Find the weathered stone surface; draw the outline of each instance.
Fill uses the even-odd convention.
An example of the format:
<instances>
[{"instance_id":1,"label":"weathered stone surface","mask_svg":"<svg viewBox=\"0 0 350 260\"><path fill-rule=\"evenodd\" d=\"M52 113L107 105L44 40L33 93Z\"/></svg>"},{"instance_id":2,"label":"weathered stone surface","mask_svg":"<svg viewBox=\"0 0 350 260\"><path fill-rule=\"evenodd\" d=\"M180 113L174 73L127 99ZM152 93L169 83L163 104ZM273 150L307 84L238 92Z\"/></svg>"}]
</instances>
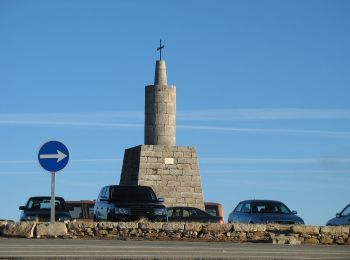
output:
<instances>
[{"instance_id":1,"label":"weathered stone surface","mask_svg":"<svg viewBox=\"0 0 350 260\"><path fill-rule=\"evenodd\" d=\"M9 223L3 228L2 233L4 236L13 237L17 237L32 238L34 234L34 229L36 225L36 222L22 221L24 222L13 222Z\"/></svg>"},{"instance_id":2,"label":"weathered stone surface","mask_svg":"<svg viewBox=\"0 0 350 260\"><path fill-rule=\"evenodd\" d=\"M161 222L147 222L143 223L139 223L139 228L145 231L151 230L155 230L158 231L162 229L163 223Z\"/></svg>"},{"instance_id":3,"label":"weathered stone surface","mask_svg":"<svg viewBox=\"0 0 350 260\"><path fill-rule=\"evenodd\" d=\"M68 232L73 231L81 231L86 232L84 231L95 229L97 225L97 222L88 222L72 221L67 224Z\"/></svg>"},{"instance_id":4,"label":"weathered stone surface","mask_svg":"<svg viewBox=\"0 0 350 260\"><path fill-rule=\"evenodd\" d=\"M163 224L162 229L162 230L167 231L175 231L184 230L185 224L180 222L169 222L165 224Z\"/></svg>"},{"instance_id":5,"label":"weathered stone surface","mask_svg":"<svg viewBox=\"0 0 350 260\"><path fill-rule=\"evenodd\" d=\"M194 232L198 232L202 230L202 225L201 223L197 223L193 222L194 223L186 223L185 226L185 230L194 231Z\"/></svg>"},{"instance_id":6,"label":"weathered stone surface","mask_svg":"<svg viewBox=\"0 0 350 260\"><path fill-rule=\"evenodd\" d=\"M313 237L309 237L311 238L305 238L304 243L311 244L319 244L320 243L318 239Z\"/></svg>"},{"instance_id":7,"label":"weathered stone surface","mask_svg":"<svg viewBox=\"0 0 350 260\"><path fill-rule=\"evenodd\" d=\"M293 233L300 234L317 235L318 235L320 231L320 227L318 226L313 226L297 225L293 225L291 228L291 232Z\"/></svg>"},{"instance_id":8,"label":"weathered stone surface","mask_svg":"<svg viewBox=\"0 0 350 260\"><path fill-rule=\"evenodd\" d=\"M118 226L119 230L130 229L137 229L138 227L138 222L118 222Z\"/></svg>"},{"instance_id":9,"label":"weathered stone surface","mask_svg":"<svg viewBox=\"0 0 350 260\"><path fill-rule=\"evenodd\" d=\"M53 223L47 222L49 223L39 223L37 224L35 229L36 233L36 236L41 237L57 237L67 235L67 228L65 224L61 222L57 222Z\"/></svg>"},{"instance_id":10,"label":"weathered stone surface","mask_svg":"<svg viewBox=\"0 0 350 260\"><path fill-rule=\"evenodd\" d=\"M232 224L227 224L211 223L213 224L208 224L207 227L208 232L217 233L228 232L232 230Z\"/></svg>"},{"instance_id":11,"label":"weathered stone surface","mask_svg":"<svg viewBox=\"0 0 350 260\"><path fill-rule=\"evenodd\" d=\"M339 235L343 234L345 235L349 235L349 226L323 226L325 227L321 227L321 234L329 234L335 236L335 235Z\"/></svg>"},{"instance_id":12,"label":"weathered stone surface","mask_svg":"<svg viewBox=\"0 0 350 260\"><path fill-rule=\"evenodd\" d=\"M297 240L298 239L293 236L277 235L279 236L275 236L272 240L272 243L275 244L285 244L296 245L301 244L301 241Z\"/></svg>"},{"instance_id":13,"label":"weathered stone surface","mask_svg":"<svg viewBox=\"0 0 350 260\"><path fill-rule=\"evenodd\" d=\"M323 236L322 238L321 236L320 243L325 244L333 244L333 238L330 236Z\"/></svg>"},{"instance_id":14,"label":"weathered stone surface","mask_svg":"<svg viewBox=\"0 0 350 260\"><path fill-rule=\"evenodd\" d=\"M191 147L184 147L157 145L142 145L131 148L125 150L121 176L120 181L120 185L140 185L151 186L158 196L166 199L164 204L168 207L175 206L190 206L204 209L203 197L197 159L195 156L195 148ZM169 164L165 163L166 159L172 159L175 163Z\"/></svg>"},{"instance_id":15,"label":"weathered stone surface","mask_svg":"<svg viewBox=\"0 0 350 260\"><path fill-rule=\"evenodd\" d=\"M258 224L248 224L234 223L233 226L233 231L248 232L265 231L266 231L266 225Z\"/></svg>"},{"instance_id":16,"label":"weathered stone surface","mask_svg":"<svg viewBox=\"0 0 350 260\"><path fill-rule=\"evenodd\" d=\"M117 229L119 227L119 223L117 222L99 222L97 226L99 229L103 229L108 230Z\"/></svg>"}]
</instances>

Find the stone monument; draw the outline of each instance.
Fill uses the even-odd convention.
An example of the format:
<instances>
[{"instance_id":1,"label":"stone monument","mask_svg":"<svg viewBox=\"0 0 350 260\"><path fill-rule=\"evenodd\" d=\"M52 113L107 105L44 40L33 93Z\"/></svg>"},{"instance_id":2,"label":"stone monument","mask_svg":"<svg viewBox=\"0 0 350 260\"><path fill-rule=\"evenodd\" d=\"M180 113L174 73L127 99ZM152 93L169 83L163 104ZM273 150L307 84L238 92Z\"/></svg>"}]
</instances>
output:
<instances>
[{"instance_id":1,"label":"stone monument","mask_svg":"<svg viewBox=\"0 0 350 260\"><path fill-rule=\"evenodd\" d=\"M191 206L204 209L203 195L202 190L196 151L195 147L183 146L176 146L176 87L167 84L166 62L161 58L161 52L164 47L160 41L160 47L156 49L160 51L160 59L156 61L154 85L145 86L145 117L144 140L145 144L130 148L125 150L121 175L120 180L120 185L140 185L151 186L159 197L165 198L165 206Z\"/></svg>"}]
</instances>

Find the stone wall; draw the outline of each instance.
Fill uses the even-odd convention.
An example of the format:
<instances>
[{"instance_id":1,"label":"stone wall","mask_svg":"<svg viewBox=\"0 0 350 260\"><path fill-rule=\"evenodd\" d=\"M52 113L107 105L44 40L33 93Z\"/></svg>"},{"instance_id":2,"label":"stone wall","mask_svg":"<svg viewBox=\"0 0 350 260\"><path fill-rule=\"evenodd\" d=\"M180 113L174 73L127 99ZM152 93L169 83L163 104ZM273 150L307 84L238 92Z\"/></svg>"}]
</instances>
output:
<instances>
[{"instance_id":1,"label":"stone wall","mask_svg":"<svg viewBox=\"0 0 350 260\"><path fill-rule=\"evenodd\" d=\"M204 209L204 204L200 177L196 151L194 147L165 146L155 145L142 145L131 148L125 150L121 176L120 181L120 185L140 185L151 186L159 197L165 198L165 204L167 207L172 206L191 206Z\"/></svg>"},{"instance_id":2,"label":"stone wall","mask_svg":"<svg viewBox=\"0 0 350 260\"><path fill-rule=\"evenodd\" d=\"M97 239L101 238L114 239L142 239L165 240L213 241L240 242L257 242L279 244L329 244L350 245L349 226L328 227L296 225L291 226L273 225L241 224L204 224L200 223L156 222L81 222L75 221L71 222L50 224L52 223L18 222L0 222L0 236L9 237L39 238L52 237L72 239L89 239L93 238Z\"/></svg>"}]
</instances>

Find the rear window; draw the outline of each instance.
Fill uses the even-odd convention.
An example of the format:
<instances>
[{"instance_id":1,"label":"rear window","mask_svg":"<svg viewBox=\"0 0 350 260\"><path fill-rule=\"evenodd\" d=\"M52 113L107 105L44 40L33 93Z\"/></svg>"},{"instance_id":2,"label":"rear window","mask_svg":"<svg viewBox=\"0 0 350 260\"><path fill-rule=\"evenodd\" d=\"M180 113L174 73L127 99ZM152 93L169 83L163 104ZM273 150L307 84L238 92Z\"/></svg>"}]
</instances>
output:
<instances>
[{"instance_id":1,"label":"rear window","mask_svg":"<svg viewBox=\"0 0 350 260\"><path fill-rule=\"evenodd\" d=\"M205 211L209 214L213 216L219 216L218 207L216 206L205 206Z\"/></svg>"},{"instance_id":2,"label":"rear window","mask_svg":"<svg viewBox=\"0 0 350 260\"><path fill-rule=\"evenodd\" d=\"M157 199L153 191L148 188L139 188L141 187L135 188L129 188L115 187L111 187L110 195L110 199L113 201L121 201L125 202L132 201L156 201Z\"/></svg>"},{"instance_id":3,"label":"rear window","mask_svg":"<svg viewBox=\"0 0 350 260\"><path fill-rule=\"evenodd\" d=\"M29 209L35 210L42 209L51 209L51 199L49 198L30 198L27 203L26 207ZM56 198L55 201L55 209L65 209L65 204L63 200L58 198Z\"/></svg>"}]
</instances>

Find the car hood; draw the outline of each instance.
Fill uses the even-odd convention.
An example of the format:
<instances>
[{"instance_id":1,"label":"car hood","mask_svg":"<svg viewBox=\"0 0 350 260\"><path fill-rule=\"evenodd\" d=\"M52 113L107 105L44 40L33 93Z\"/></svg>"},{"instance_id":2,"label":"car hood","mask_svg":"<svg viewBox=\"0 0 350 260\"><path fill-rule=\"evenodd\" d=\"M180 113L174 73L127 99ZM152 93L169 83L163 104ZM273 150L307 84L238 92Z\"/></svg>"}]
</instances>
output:
<instances>
[{"instance_id":1,"label":"car hood","mask_svg":"<svg viewBox=\"0 0 350 260\"><path fill-rule=\"evenodd\" d=\"M258 219L263 222L268 222L266 223L272 222L284 224L292 224L295 222L303 222L303 220L299 217L293 214L254 214L254 217Z\"/></svg>"}]
</instances>

